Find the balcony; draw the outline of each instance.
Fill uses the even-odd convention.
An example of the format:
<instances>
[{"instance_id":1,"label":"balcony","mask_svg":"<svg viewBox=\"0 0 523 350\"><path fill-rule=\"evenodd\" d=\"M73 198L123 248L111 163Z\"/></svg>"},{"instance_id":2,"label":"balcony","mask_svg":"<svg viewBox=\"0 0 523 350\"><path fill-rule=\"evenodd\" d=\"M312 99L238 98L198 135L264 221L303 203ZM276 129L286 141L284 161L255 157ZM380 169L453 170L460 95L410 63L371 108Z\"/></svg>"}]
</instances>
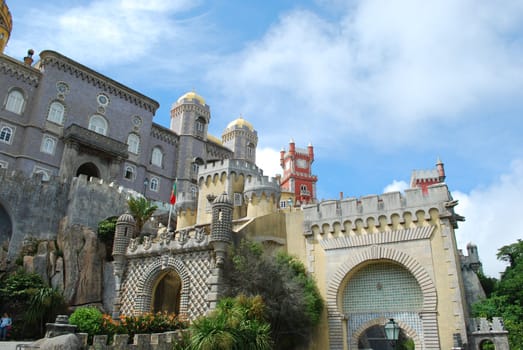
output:
<instances>
[{"instance_id":1,"label":"balcony","mask_svg":"<svg viewBox=\"0 0 523 350\"><path fill-rule=\"evenodd\" d=\"M72 142L97 150L115 157L128 158L128 146L127 144L113 139L80 126L75 124L73 124L67 128L64 133L64 138L65 142Z\"/></svg>"}]
</instances>

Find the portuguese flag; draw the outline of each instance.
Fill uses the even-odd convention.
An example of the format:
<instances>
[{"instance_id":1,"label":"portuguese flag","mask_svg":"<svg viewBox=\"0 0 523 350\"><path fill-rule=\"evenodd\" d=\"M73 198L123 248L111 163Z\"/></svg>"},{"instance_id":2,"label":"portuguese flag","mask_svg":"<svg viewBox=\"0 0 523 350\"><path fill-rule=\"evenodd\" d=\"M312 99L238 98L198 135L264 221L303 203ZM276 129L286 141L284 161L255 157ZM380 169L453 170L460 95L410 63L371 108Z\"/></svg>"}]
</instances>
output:
<instances>
[{"instance_id":1,"label":"portuguese flag","mask_svg":"<svg viewBox=\"0 0 523 350\"><path fill-rule=\"evenodd\" d=\"M176 180L173 185L172 191L170 197L170 204L175 204L176 202L176 194L177 190L176 185Z\"/></svg>"}]
</instances>

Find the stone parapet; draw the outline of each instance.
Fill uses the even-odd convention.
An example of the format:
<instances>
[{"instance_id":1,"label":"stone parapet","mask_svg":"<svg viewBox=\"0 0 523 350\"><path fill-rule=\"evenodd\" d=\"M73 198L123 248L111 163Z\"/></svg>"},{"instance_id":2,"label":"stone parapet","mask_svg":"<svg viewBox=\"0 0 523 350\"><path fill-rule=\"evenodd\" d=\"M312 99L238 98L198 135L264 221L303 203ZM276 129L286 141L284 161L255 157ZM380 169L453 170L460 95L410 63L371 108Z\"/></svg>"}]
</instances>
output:
<instances>
[{"instance_id":1,"label":"stone parapet","mask_svg":"<svg viewBox=\"0 0 523 350\"><path fill-rule=\"evenodd\" d=\"M227 175L231 173L242 174L247 177L248 176L263 176L263 171L254 164L244 160L232 159L223 159L225 160L214 161L200 166L198 175L201 182L203 180L208 176L221 175L224 171Z\"/></svg>"},{"instance_id":2,"label":"stone parapet","mask_svg":"<svg viewBox=\"0 0 523 350\"><path fill-rule=\"evenodd\" d=\"M248 198L252 198L253 194L259 197L264 194L268 197L275 194L279 195L280 191L280 185L278 181L274 178L270 178L267 176L254 176L246 179L244 193Z\"/></svg>"},{"instance_id":3,"label":"stone parapet","mask_svg":"<svg viewBox=\"0 0 523 350\"><path fill-rule=\"evenodd\" d=\"M81 341L83 349L94 350L169 350L173 349L174 345L182 339L183 330L178 330L161 333L145 334L135 334L132 343L129 344L129 334L120 334L114 335L112 343L108 344L108 335L94 335L92 345L87 344L87 334L81 333L77 335Z\"/></svg>"},{"instance_id":4,"label":"stone parapet","mask_svg":"<svg viewBox=\"0 0 523 350\"><path fill-rule=\"evenodd\" d=\"M399 192L385 193L381 195L371 195L358 198L350 198L339 200L330 200L321 202L317 204L303 206L304 218L304 227L305 233L310 233L313 226L323 228L326 224L332 233L334 224L342 225L346 222L350 222L353 229L357 220L361 221L363 226L367 227L368 220L372 218L377 227L384 221L388 225L392 224L392 215L398 215L401 221L405 213L410 213L414 222L418 220L418 213L422 213L424 219L429 220L430 216L429 211L433 209L437 210L441 216L454 218L458 221L463 219L454 214L453 207L458 203L452 200L446 184L439 184L428 187L428 193L423 193L421 189L407 189L403 195Z\"/></svg>"}]
</instances>

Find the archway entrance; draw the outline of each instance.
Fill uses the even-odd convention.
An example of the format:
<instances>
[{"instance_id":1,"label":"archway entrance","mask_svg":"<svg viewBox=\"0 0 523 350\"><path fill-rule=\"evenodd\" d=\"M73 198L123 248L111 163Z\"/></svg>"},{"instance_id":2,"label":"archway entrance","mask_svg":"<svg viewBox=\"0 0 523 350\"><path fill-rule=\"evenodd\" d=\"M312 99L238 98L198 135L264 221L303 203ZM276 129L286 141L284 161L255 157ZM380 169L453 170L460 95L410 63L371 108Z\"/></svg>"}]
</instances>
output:
<instances>
[{"instance_id":1,"label":"archway entrance","mask_svg":"<svg viewBox=\"0 0 523 350\"><path fill-rule=\"evenodd\" d=\"M384 330L384 326L378 325L374 325L365 330L360 336L358 340L358 349L389 350L397 349L398 350L408 349L409 350L414 349L414 342L409 338L405 334L401 329L398 341L393 346L391 342L387 340L385 334Z\"/></svg>"},{"instance_id":2,"label":"archway entrance","mask_svg":"<svg viewBox=\"0 0 523 350\"><path fill-rule=\"evenodd\" d=\"M413 347L398 347L410 337L415 338L422 328L422 321L419 314L423 305L423 293L415 277L403 266L388 260L380 260L362 264L349 273L342 293L343 313L348 316L347 326L348 338L351 348L366 349L381 349L385 350L392 349L391 344L386 341L383 327L387 319L392 318L402 325L402 335L396 349L409 349Z\"/></svg>"},{"instance_id":3,"label":"archway entrance","mask_svg":"<svg viewBox=\"0 0 523 350\"><path fill-rule=\"evenodd\" d=\"M100 173L98 167L94 164L90 162L89 163L85 163L81 165L78 169L75 176L79 176L81 174L87 175L88 179L93 178L91 177L100 178Z\"/></svg>"},{"instance_id":4,"label":"archway entrance","mask_svg":"<svg viewBox=\"0 0 523 350\"><path fill-rule=\"evenodd\" d=\"M3 245L10 241L12 233L12 224L11 219L9 215L3 206L0 203L0 245Z\"/></svg>"},{"instance_id":5,"label":"archway entrance","mask_svg":"<svg viewBox=\"0 0 523 350\"><path fill-rule=\"evenodd\" d=\"M153 293L154 296L153 301L153 312L157 312L164 311L178 315L180 311L180 299L182 283L179 275L175 271L171 270L160 276Z\"/></svg>"}]
</instances>

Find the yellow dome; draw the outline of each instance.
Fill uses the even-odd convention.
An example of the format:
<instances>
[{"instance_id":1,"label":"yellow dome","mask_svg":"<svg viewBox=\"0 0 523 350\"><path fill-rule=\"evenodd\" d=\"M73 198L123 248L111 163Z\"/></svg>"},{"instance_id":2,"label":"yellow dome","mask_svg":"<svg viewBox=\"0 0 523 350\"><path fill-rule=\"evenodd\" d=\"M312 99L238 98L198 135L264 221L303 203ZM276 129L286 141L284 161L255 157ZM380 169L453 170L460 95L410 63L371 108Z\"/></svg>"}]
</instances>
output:
<instances>
[{"instance_id":1,"label":"yellow dome","mask_svg":"<svg viewBox=\"0 0 523 350\"><path fill-rule=\"evenodd\" d=\"M177 100L178 103L182 102L185 99L193 99L197 100L200 104L204 105L206 104L204 98L192 91L190 92L188 92L182 96Z\"/></svg>"},{"instance_id":2,"label":"yellow dome","mask_svg":"<svg viewBox=\"0 0 523 350\"><path fill-rule=\"evenodd\" d=\"M240 116L240 117L235 120L231 122L227 125L227 129L234 127L240 127L238 128L244 127L248 128L251 132L254 131L252 124L247 121Z\"/></svg>"}]
</instances>

